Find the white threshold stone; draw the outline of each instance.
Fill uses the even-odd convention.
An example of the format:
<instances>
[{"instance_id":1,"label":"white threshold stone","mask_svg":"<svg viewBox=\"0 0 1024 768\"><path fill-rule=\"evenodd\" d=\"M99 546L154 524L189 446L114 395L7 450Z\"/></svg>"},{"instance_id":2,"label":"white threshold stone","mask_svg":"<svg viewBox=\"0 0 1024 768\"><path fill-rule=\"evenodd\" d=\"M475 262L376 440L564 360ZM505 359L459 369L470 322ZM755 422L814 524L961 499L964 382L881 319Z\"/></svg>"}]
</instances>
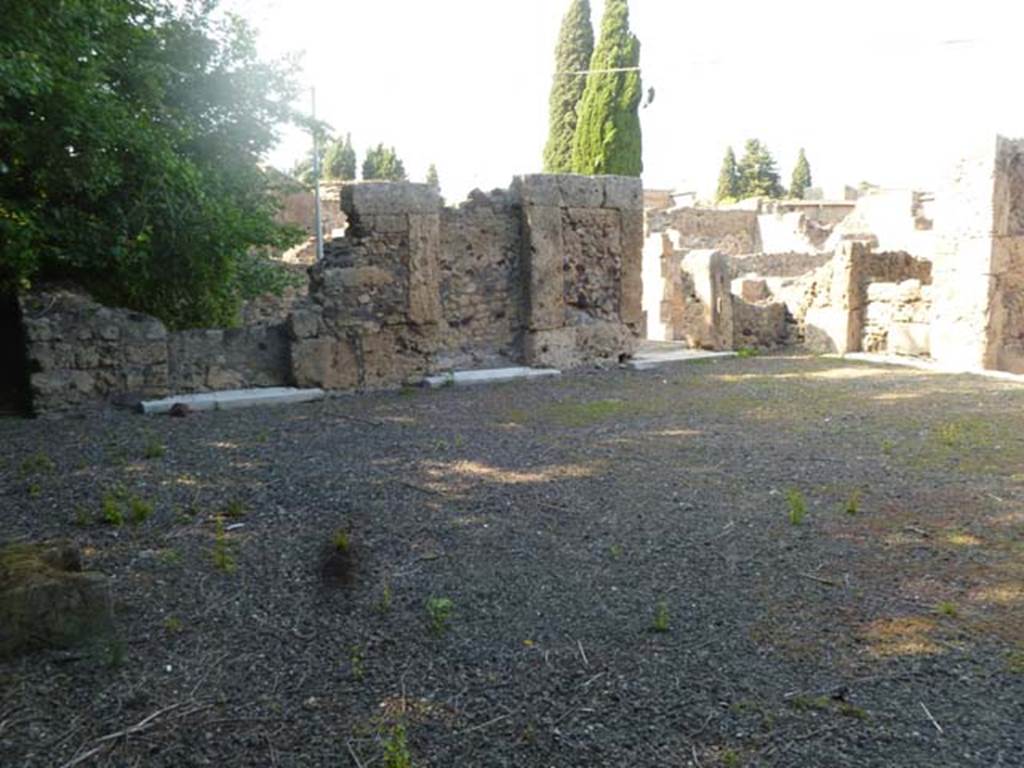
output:
<instances>
[{"instance_id":1,"label":"white threshold stone","mask_svg":"<svg viewBox=\"0 0 1024 768\"><path fill-rule=\"evenodd\" d=\"M176 404L184 404L190 411L227 410L266 405L290 404L314 401L325 398L323 389L301 389L289 387L269 387L229 390L179 395L157 400L143 401L139 405L144 414L165 414Z\"/></svg>"},{"instance_id":2,"label":"white threshold stone","mask_svg":"<svg viewBox=\"0 0 1024 768\"><path fill-rule=\"evenodd\" d=\"M963 374L972 375L1019 384L1024 384L1024 374L1016 374L999 370L943 364L930 358L906 356L877 353L847 353L824 355L837 359L842 359L874 364L908 367L939 374L951 374L956 375Z\"/></svg>"},{"instance_id":3,"label":"white threshold stone","mask_svg":"<svg viewBox=\"0 0 1024 768\"><path fill-rule=\"evenodd\" d=\"M561 371L557 369L521 367L507 367L503 368L457 371L423 378L423 385L430 388L438 388L446 386L461 386L499 383L522 379L548 378L561 376Z\"/></svg>"},{"instance_id":4,"label":"white threshold stone","mask_svg":"<svg viewBox=\"0 0 1024 768\"><path fill-rule=\"evenodd\" d=\"M692 349L677 349L665 351L647 351L636 354L628 363L628 367L634 370L646 370L666 364L677 362L690 362L705 359L737 357L737 353L733 351L717 352Z\"/></svg>"}]
</instances>

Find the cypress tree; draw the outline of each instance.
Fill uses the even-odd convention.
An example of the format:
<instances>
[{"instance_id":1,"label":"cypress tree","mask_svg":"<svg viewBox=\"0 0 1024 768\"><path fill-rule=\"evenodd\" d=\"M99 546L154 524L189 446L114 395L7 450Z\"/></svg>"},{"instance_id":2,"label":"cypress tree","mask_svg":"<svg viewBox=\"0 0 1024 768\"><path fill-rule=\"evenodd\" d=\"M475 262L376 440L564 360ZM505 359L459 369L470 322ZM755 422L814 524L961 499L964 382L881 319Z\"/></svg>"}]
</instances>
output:
<instances>
[{"instance_id":1,"label":"cypress tree","mask_svg":"<svg viewBox=\"0 0 1024 768\"><path fill-rule=\"evenodd\" d=\"M331 141L324 152L323 161L324 175L327 179L336 180L352 180L356 178L356 155L351 142L351 136L349 132L344 141L337 139Z\"/></svg>"},{"instance_id":2,"label":"cypress tree","mask_svg":"<svg viewBox=\"0 0 1024 768\"><path fill-rule=\"evenodd\" d=\"M715 200L717 204L724 201L734 201L740 198L740 191L739 176L735 154L731 146L729 146L722 163Z\"/></svg>"},{"instance_id":3,"label":"cypress tree","mask_svg":"<svg viewBox=\"0 0 1024 768\"><path fill-rule=\"evenodd\" d=\"M790 197L798 199L803 199L806 189L812 185L812 179L810 167L803 148L800 148L798 160L792 175L790 191Z\"/></svg>"},{"instance_id":4,"label":"cypress tree","mask_svg":"<svg viewBox=\"0 0 1024 768\"><path fill-rule=\"evenodd\" d=\"M744 154L739 163L738 169L739 175L739 196L744 198L753 197L760 197L777 198L782 197L785 191L782 186L775 162L767 148L756 139L751 139L746 142Z\"/></svg>"},{"instance_id":5,"label":"cypress tree","mask_svg":"<svg viewBox=\"0 0 1024 768\"><path fill-rule=\"evenodd\" d=\"M590 62L590 70L580 105L578 122L574 139L572 167L574 172L590 175L609 174L640 176L642 169L642 139L638 110L641 98L641 79L639 70L627 71L607 71L618 69L639 67L640 43L629 28L627 0L606 0L600 38Z\"/></svg>"},{"instance_id":6,"label":"cypress tree","mask_svg":"<svg viewBox=\"0 0 1024 768\"><path fill-rule=\"evenodd\" d=\"M436 189L440 189L439 175L435 164L431 163L428 169L426 177L426 183Z\"/></svg>"},{"instance_id":7,"label":"cypress tree","mask_svg":"<svg viewBox=\"0 0 1024 768\"><path fill-rule=\"evenodd\" d=\"M585 72L588 68L594 47L594 37L591 21L590 0L573 0L563 19L555 56L555 72L549 100L549 137L544 149L543 164L545 173L568 173L572 171L572 151L578 116L577 111L586 83L586 76L574 73Z\"/></svg>"}]
</instances>

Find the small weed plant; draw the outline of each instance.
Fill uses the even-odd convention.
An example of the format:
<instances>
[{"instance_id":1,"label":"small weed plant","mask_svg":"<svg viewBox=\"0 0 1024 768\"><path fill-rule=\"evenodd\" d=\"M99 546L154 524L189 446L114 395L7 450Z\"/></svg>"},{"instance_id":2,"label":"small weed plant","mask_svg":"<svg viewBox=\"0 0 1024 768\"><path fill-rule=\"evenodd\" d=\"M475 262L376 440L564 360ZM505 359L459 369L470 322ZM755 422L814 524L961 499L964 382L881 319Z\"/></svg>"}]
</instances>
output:
<instances>
[{"instance_id":1,"label":"small weed plant","mask_svg":"<svg viewBox=\"0 0 1024 768\"><path fill-rule=\"evenodd\" d=\"M740 347L736 352L736 356L740 359L757 357L760 353L757 349L749 347Z\"/></svg>"},{"instance_id":2,"label":"small weed plant","mask_svg":"<svg viewBox=\"0 0 1024 768\"><path fill-rule=\"evenodd\" d=\"M660 633L668 633L670 626L670 618L667 603L664 599L657 603L655 607L652 627L653 631Z\"/></svg>"},{"instance_id":3,"label":"small weed plant","mask_svg":"<svg viewBox=\"0 0 1024 768\"><path fill-rule=\"evenodd\" d=\"M802 493L797 489L794 488L787 491L786 496L788 507L788 514L790 523L795 526L802 524L806 517L807 513L807 508L806 501Z\"/></svg>"},{"instance_id":4,"label":"small weed plant","mask_svg":"<svg viewBox=\"0 0 1024 768\"><path fill-rule=\"evenodd\" d=\"M231 573L235 571L237 566L225 529L223 517L218 516L215 521L215 529L214 544L212 552L214 566L219 570L226 573Z\"/></svg>"},{"instance_id":5,"label":"small weed plant","mask_svg":"<svg viewBox=\"0 0 1024 768\"><path fill-rule=\"evenodd\" d=\"M224 515L230 519L235 520L242 518L246 515L246 509L243 503L237 499L233 499L225 506Z\"/></svg>"},{"instance_id":6,"label":"small weed plant","mask_svg":"<svg viewBox=\"0 0 1024 768\"><path fill-rule=\"evenodd\" d=\"M130 522L136 527L144 523L153 514L153 507L151 503L136 496L132 496L129 501L128 505Z\"/></svg>"},{"instance_id":7,"label":"small weed plant","mask_svg":"<svg viewBox=\"0 0 1024 768\"><path fill-rule=\"evenodd\" d=\"M365 658L365 653L363 647L359 645L354 645L350 647L349 659L353 677L357 680L361 680L364 676L365 672L364 662Z\"/></svg>"},{"instance_id":8,"label":"small weed plant","mask_svg":"<svg viewBox=\"0 0 1024 768\"><path fill-rule=\"evenodd\" d=\"M118 494L112 492L108 492L102 497L100 515L102 522L117 527L121 526L125 523L125 518L121 503Z\"/></svg>"},{"instance_id":9,"label":"small weed plant","mask_svg":"<svg viewBox=\"0 0 1024 768\"><path fill-rule=\"evenodd\" d=\"M858 515L861 495L860 490L854 490L848 499L845 506L844 510L847 515L853 516Z\"/></svg>"},{"instance_id":10,"label":"small weed plant","mask_svg":"<svg viewBox=\"0 0 1024 768\"><path fill-rule=\"evenodd\" d=\"M412 768L412 758L408 746L404 725L398 724L391 728L388 734L384 739L383 744L384 751L383 756L383 768Z\"/></svg>"},{"instance_id":11,"label":"small weed plant","mask_svg":"<svg viewBox=\"0 0 1024 768\"><path fill-rule=\"evenodd\" d=\"M165 446L156 439L157 438L150 437L145 444L143 453L143 457L148 460L151 460L161 458L166 454Z\"/></svg>"},{"instance_id":12,"label":"small weed plant","mask_svg":"<svg viewBox=\"0 0 1024 768\"><path fill-rule=\"evenodd\" d=\"M959 609L955 603L948 601L941 601L936 607L936 611L942 615L951 618L959 618Z\"/></svg>"},{"instance_id":13,"label":"small weed plant","mask_svg":"<svg viewBox=\"0 0 1024 768\"><path fill-rule=\"evenodd\" d=\"M391 608L393 597L392 589L389 582L385 580L382 585L381 596L377 606L379 611L382 613L387 613Z\"/></svg>"},{"instance_id":14,"label":"small weed plant","mask_svg":"<svg viewBox=\"0 0 1024 768\"><path fill-rule=\"evenodd\" d=\"M39 451L32 454L23 460L20 466L21 475L26 476L40 474L47 474L55 471L56 467L52 459L45 452Z\"/></svg>"},{"instance_id":15,"label":"small weed plant","mask_svg":"<svg viewBox=\"0 0 1024 768\"><path fill-rule=\"evenodd\" d=\"M435 634L440 635L446 631L454 605L451 599L444 597L431 597L427 602L426 606L431 628Z\"/></svg>"},{"instance_id":16,"label":"small weed plant","mask_svg":"<svg viewBox=\"0 0 1024 768\"><path fill-rule=\"evenodd\" d=\"M349 533L345 530L340 528L333 533L332 542L333 548L340 553L346 553L350 550L351 544Z\"/></svg>"}]
</instances>

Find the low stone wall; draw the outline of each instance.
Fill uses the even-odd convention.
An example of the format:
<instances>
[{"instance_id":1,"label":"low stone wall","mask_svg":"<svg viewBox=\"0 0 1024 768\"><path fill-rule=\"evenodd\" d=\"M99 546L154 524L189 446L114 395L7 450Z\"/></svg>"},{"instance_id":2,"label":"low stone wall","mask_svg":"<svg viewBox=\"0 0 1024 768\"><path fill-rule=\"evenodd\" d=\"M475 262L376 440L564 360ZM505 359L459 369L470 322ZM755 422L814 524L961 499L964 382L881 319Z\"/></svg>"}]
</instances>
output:
<instances>
[{"instance_id":1,"label":"low stone wall","mask_svg":"<svg viewBox=\"0 0 1024 768\"><path fill-rule=\"evenodd\" d=\"M700 208L673 208L665 210L652 209L646 212L647 233L671 233L675 249L684 252L696 249L712 249L729 256L755 253L762 250L761 246L757 211L704 209Z\"/></svg>"},{"instance_id":2,"label":"low stone wall","mask_svg":"<svg viewBox=\"0 0 1024 768\"><path fill-rule=\"evenodd\" d=\"M296 384L336 390L370 389L406 383L438 371L515 363L563 367L616 362L631 354L644 322L641 306L642 191L638 178L536 175L517 178L509 190L473 194L461 207L444 209L437 191L428 185L380 182L346 184L339 201L348 224L347 236L327 243L323 260L308 269L308 291L247 305L245 316L255 321L238 328L170 332L153 317L100 306L85 296L64 291L27 296L22 304L37 412L54 411L100 399L136 399L184 392Z\"/></svg>"},{"instance_id":3,"label":"low stone wall","mask_svg":"<svg viewBox=\"0 0 1024 768\"><path fill-rule=\"evenodd\" d=\"M38 413L54 412L100 400L126 400L167 396L173 392L197 392L239 387L286 385L291 380L284 325L258 325L239 328L169 332L159 320L141 313L104 307L83 294L62 290L29 295L21 299L23 321L25 326L34 410Z\"/></svg>"}]
</instances>

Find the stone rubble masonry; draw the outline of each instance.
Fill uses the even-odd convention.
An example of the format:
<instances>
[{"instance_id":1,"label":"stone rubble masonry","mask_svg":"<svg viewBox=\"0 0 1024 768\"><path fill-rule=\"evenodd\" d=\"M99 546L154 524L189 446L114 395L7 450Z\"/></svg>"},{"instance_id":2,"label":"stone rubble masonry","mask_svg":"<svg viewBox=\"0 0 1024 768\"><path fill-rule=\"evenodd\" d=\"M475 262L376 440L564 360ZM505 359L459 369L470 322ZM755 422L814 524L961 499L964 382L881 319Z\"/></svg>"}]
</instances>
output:
<instances>
[{"instance_id":1,"label":"stone rubble masonry","mask_svg":"<svg viewBox=\"0 0 1024 768\"><path fill-rule=\"evenodd\" d=\"M137 399L167 396L173 392L192 392L256 386L282 386L290 379L285 324L260 324L236 328L169 332L159 320L141 313L104 307L83 294L60 290L22 296L21 310L26 333L34 411L41 413L55 412L101 400Z\"/></svg>"}]
</instances>

